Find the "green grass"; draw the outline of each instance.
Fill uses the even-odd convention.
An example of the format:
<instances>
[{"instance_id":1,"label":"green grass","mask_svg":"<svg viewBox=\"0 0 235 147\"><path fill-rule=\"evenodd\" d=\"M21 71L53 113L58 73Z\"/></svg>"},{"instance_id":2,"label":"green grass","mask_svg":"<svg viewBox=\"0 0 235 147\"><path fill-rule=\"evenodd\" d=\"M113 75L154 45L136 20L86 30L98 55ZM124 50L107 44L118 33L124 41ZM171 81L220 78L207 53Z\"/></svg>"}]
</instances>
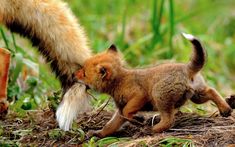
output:
<instances>
[{"instance_id":1,"label":"green grass","mask_svg":"<svg viewBox=\"0 0 235 147\"><path fill-rule=\"evenodd\" d=\"M175 146L188 147L193 147L195 146L191 140L189 139L185 139L173 137L169 137L169 138L164 139L159 142L158 145L162 147L171 147Z\"/></svg>"},{"instance_id":2,"label":"green grass","mask_svg":"<svg viewBox=\"0 0 235 147\"><path fill-rule=\"evenodd\" d=\"M92 137L88 142L83 144L82 146L85 147L102 147L106 146L115 147L117 146L116 143L124 142L129 140L128 138L124 138L112 137L107 137L100 139L95 138L97 137Z\"/></svg>"}]
</instances>

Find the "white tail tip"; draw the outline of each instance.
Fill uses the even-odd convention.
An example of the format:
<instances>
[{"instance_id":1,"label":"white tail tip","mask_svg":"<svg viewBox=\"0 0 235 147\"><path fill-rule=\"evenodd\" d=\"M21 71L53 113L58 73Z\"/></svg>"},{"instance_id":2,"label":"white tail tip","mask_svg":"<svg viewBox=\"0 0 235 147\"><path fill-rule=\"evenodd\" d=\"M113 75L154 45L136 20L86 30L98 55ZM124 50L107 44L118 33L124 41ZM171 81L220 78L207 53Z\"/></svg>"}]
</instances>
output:
<instances>
[{"instance_id":1,"label":"white tail tip","mask_svg":"<svg viewBox=\"0 0 235 147\"><path fill-rule=\"evenodd\" d=\"M186 39L191 40L191 41L195 39L195 37L194 36L190 34L182 33L182 34Z\"/></svg>"},{"instance_id":2,"label":"white tail tip","mask_svg":"<svg viewBox=\"0 0 235 147\"><path fill-rule=\"evenodd\" d=\"M56 117L60 128L64 130L64 131L68 131L71 127L74 119L76 118L79 113L90 111L90 103L89 105L90 97L86 94L85 89L86 88L84 85L77 83L71 87L65 94L62 101L59 106L56 113Z\"/></svg>"}]
</instances>

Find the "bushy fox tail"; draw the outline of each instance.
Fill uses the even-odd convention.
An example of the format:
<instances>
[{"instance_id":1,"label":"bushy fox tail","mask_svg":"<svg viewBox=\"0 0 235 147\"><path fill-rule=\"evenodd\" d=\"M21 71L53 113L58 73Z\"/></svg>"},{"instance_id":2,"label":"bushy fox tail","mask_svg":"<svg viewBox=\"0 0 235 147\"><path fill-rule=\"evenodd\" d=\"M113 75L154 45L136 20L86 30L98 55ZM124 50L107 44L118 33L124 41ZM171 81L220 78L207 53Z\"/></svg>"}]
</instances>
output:
<instances>
[{"instance_id":1,"label":"bushy fox tail","mask_svg":"<svg viewBox=\"0 0 235 147\"><path fill-rule=\"evenodd\" d=\"M65 3L64 3L59 0L0 0L0 23L4 24L9 29L14 32L16 32L30 39L33 44L45 58L60 81L63 91L63 101L60 105L57 111L57 119L61 128L67 131L71 125L72 120L76 117L77 113L82 111L86 111L84 107L77 107L83 105L81 102L86 102L85 86L77 84L73 73L82 65L87 58L91 56L91 52L87 44L87 38L82 28L77 21L76 17L72 13Z\"/></svg>"},{"instance_id":2,"label":"bushy fox tail","mask_svg":"<svg viewBox=\"0 0 235 147\"><path fill-rule=\"evenodd\" d=\"M202 46L199 40L193 36L194 35L182 33L182 35L192 43L193 47L193 53L190 61L187 65L187 69L189 74L190 79L191 78L200 71L203 67L205 63L206 59L206 52L204 48Z\"/></svg>"}]
</instances>

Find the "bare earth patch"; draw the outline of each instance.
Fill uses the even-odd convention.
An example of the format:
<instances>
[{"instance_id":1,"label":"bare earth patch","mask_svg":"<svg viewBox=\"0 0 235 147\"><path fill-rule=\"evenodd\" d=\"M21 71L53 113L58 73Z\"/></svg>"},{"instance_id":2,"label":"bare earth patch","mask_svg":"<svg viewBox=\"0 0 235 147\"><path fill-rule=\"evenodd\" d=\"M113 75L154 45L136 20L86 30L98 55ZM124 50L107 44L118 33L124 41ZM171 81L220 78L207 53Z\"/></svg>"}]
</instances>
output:
<instances>
[{"instance_id":1,"label":"bare earth patch","mask_svg":"<svg viewBox=\"0 0 235 147\"><path fill-rule=\"evenodd\" d=\"M127 122L119 131L112 135L118 137L130 137L129 141L116 144L122 146L140 146L141 141L149 145L156 145L163 139L169 137L177 137L192 140L195 145L202 146L222 146L231 144L235 144L235 113L231 116L227 118L224 118L216 114L209 116L200 116L196 114L182 113L177 113L175 125L170 130L163 133L156 134L152 134L151 129L151 125L159 122L159 116L153 117L153 115L146 115L143 113L136 116L134 122ZM97 113L89 114L84 114L79 116L72 131L66 132L59 130L56 122L54 114L51 110L30 111L25 117L18 117L15 113L9 112L5 119L0 121L0 144L9 144L13 145L17 142L24 145L50 146L53 145L62 145L71 146L80 145L88 140L84 134L89 130L94 129L94 130L101 129L104 125L111 117L112 113L105 111L101 111L98 116ZM84 130L84 133L80 130Z\"/></svg>"}]
</instances>

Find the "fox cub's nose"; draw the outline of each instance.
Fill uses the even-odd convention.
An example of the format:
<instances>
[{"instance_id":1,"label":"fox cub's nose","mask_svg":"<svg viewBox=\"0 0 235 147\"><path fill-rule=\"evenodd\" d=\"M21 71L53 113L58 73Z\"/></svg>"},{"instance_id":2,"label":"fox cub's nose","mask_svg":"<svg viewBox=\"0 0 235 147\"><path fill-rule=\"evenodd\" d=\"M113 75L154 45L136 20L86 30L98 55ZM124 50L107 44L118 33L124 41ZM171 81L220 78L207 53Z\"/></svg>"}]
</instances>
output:
<instances>
[{"instance_id":1,"label":"fox cub's nose","mask_svg":"<svg viewBox=\"0 0 235 147\"><path fill-rule=\"evenodd\" d=\"M76 78L80 79L81 80L82 80L84 76L84 72L83 69L78 70L75 74Z\"/></svg>"}]
</instances>

